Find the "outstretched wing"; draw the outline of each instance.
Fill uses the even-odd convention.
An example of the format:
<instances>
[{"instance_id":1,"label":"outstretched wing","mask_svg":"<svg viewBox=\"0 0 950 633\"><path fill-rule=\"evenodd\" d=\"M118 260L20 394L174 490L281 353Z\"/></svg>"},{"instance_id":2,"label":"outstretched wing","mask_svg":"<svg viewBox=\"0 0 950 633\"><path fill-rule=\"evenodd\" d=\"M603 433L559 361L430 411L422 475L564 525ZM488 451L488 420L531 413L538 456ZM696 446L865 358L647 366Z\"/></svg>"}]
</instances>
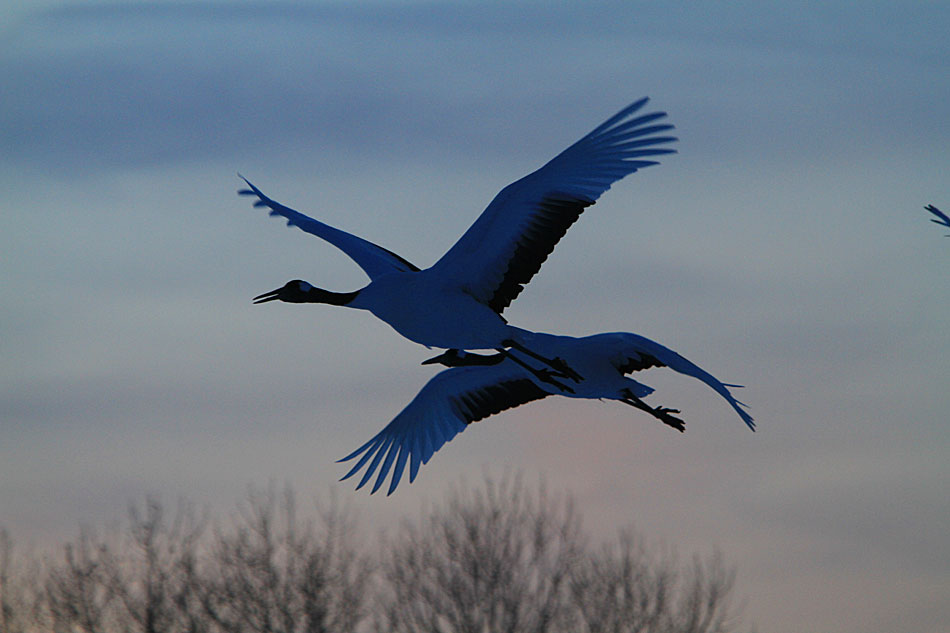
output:
<instances>
[{"instance_id":1,"label":"outstretched wing","mask_svg":"<svg viewBox=\"0 0 950 633\"><path fill-rule=\"evenodd\" d=\"M538 170L504 188L460 239L432 268L452 283L458 285L500 314L517 296L538 270L559 240L587 207L591 205L615 182L643 167L658 164L651 158L676 151L662 146L675 141L675 137L663 135L672 125L655 123L666 116L662 111L635 116L649 100L644 98L623 109Z\"/></svg>"},{"instance_id":2,"label":"outstretched wing","mask_svg":"<svg viewBox=\"0 0 950 633\"><path fill-rule=\"evenodd\" d=\"M253 206L270 208L270 216L281 216L286 218L288 226L295 226L332 244L344 252L360 266L371 279L393 271L416 272L420 269L398 255L365 239L332 227L270 199L244 177L239 175L249 188L238 190L239 195L257 196Z\"/></svg>"},{"instance_id":3,"label":"outstretched wing","mask_svg":"<svg viewBox=\"0 0 950 633\"><path fill-rule=\"evenodd\" d=\"M432 378L406 407L380 432L365 444L339 461L359 460L341 480L351 477L369 463L356 489L362 488L378 469L378 474L371 493L378 491L392 467L393 473L387 495L396 489L408 460L410 464L409 481L413 482L421 464L426 464L433 454L470 424L510 408L550 395L533 382L525 371L510 362L492 366L461 367L444 370Z\"/></svg>"},{"instance_id":4,"label":"outstretched wing","mask_svg":"<svg viewBox=\"0 0 950 633\"><path fill-rule=\"evenodd\" d=\"M616 365L623 374L655 367L667 367L679 373L693 377L703 382L722 396L734 409L751 430L755 431L755 424L751 415L742 408L744 405L733 396L726 385L707 372L676 352L648 338L632 333L621 333L621 356Z\"/></svg>"},{"instance_id":5,"label":"outstretched wing","mask_svg":"<svg viewBox=\"0 0 950 633\"><path fill-rule=\"evenodd\" d=\"M928 205L923 207L936 217L931 219L931 221L945 227L950 227L950 217L949 217L939 209L933 205Z\"/></svg>"}]
</instances>

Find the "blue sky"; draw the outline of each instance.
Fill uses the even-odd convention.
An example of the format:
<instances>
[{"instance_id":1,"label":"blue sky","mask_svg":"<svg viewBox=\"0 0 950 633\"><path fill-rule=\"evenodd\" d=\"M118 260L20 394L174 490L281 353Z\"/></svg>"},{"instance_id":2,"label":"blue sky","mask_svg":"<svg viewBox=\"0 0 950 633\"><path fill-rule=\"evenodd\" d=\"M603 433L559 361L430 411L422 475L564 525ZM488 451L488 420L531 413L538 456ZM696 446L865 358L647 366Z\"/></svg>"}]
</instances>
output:
<instances>
[{"instance_id":1,"label":"blue sky","mask_svg":"<svg viewBox=\"0 0 950 633\"><path fill-rule=\"evenodd\" d=\"M3 301L0 338L0 521L23 544L71 537L80 521L97 525L123 516L128 503L152 491L229 510L248 484L289 481L304 495L336 493L353 502L368 525L385 525L416 514L426 499L440 498L449 482L514 467L574 494L592 532L607 535L628 523L689 553L718 545L737 568L748 621L763 631L936 632L949 620L950 348L950 243L922 206L950 207L950 9L940 3L742 3L700 6L626 2L585 4L419 3L7 2L0 46L0 186ZM642 378L658 391L650 400L684 410L685 436L619 404L548 399L479 423L449 444L391 498L354 493L334 460L355 449L392 418L436 370L418 365L428 354L367 314L327 306L251 305L249 298L298 277L338 291L359 288L366 278L342 253L265 215L236 196L238 170L280 202L389 247L419 265L434 263L504 185L536 168L626 104L647 94L677 127L679 153L618 183L574 226L506 316L520 327L577 335L628 329L661 341L728 382L740 382L760 432L750 433L721 399L696 381L660 372Z\"/></svg>"}]
</instances>

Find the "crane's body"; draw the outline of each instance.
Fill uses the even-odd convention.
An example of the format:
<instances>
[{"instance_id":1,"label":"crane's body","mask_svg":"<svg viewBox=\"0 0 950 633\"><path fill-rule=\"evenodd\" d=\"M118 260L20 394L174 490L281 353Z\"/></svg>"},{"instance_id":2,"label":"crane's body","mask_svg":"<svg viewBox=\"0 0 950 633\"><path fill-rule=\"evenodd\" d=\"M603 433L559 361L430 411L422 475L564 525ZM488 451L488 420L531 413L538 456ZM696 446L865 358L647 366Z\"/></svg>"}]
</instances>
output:
<instances>
[{"instance_id":1,"label":"crane's body","mask_svg":"<svg viewBox=\"0 0 950 633\"><path fill-rule=\"evenodd\" d=\"M450 351L425 362L445 364L450 367L433 377L416 396L382 431L340 462L360 458L343 479L351 477L365 466L366 470L357 487L361 488L379 471L372 492L380 488L391 468L393 474L388 493L395 491L406 465L410 465L410 482L414 480L420 466L428 461L436 451L471 424L508 409L553 395L589 399L615 400L642 410L679 431L685 431L685 423L674 415L679 410L648 405L641 399L654 392L653 388L628 377L630 373L665 367L700 380L722 396L751 430L755 430L754 420L731 393L727 385L676 352L641 335L624 332L605 333L584 337L561 336L520 330L520 339L535 352L562 359L583 377L568 391L558 390L516 363L511 355L497 354L489 356Z\"/></svg>"},{"instance_id":2,"label":"crane's body","mask_svg":"<svg viewBox=\"0 0 950 633\"><path fill-rule=\"evenodd\" d=\"M495 311L469 294L455 287L443 288L443 281L428 269L420 272L395 272L380 276L358 292L349 307L366 309L388 324L404 337L427 347L469 349L495 349L503 346L502 342L515 336L517 328L512 327ZM438 301L422 301L420 297L439 296Z\"/></svg>"}]
</instances>

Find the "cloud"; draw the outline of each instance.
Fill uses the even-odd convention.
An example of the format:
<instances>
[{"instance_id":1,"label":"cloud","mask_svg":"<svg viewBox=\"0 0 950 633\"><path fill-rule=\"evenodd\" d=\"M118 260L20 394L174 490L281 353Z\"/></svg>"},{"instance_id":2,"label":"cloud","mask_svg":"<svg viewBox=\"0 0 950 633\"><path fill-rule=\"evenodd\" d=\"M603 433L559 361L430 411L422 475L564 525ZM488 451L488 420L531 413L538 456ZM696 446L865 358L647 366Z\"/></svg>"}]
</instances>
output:
<instances>
[{"instance_id":1,"label":"cloud","mask_svg":"<svg viewBox=\"0 0 950 633\"><path fill-rule=\"evenodd\" d=\"M7 159L63 170L158 165L228 156L281 155L315 146L334 155L396 157L402 148L441 153L451 144L496 155L552 135L550 126L524 127L524 113L543 108L547 118L566 120L558 104L571 94L564 77L581 87L611 86L613 108L659 86L670 92L658 104L669 108L669 97L692 102L710 125L691 121L685 111L676 118L700 148L720 144L700 135L746 127L747 135L761 139L774 132L744 114L757 99L799 117L804 111L792 104L802 93L822 88L826 71L853 73L846 56L855 44L886 62L894 53L921 56L923 73L935 49L931 42L905 51L903 40L843 41L831 51L818 49L837 39L811 34L815 21L804 22L791 11L774 15L756 32L725 28L711 31L701 14L643 5L632 11L622 4L603 5L615 18L582 8L523 11L497 5L350 7L335 4L158 2L66 5L35 13L24 22L0 63L7 87L0 109L0 137ZM713 89L717 79L698 58L711 56L747 68L735 75L731 95ZM789 77L781 102L756 89L766 72ZM560 32L569 35L578 55L536 55ZM805 120L801 130L812 151L825 133ZM829 11L827 28L856 16ZM898 15L894 19L927 29L920 17ZM526 72L533 76L534 91L517 90ZM502 133L488 143L479 130L490 128ZM789 67L786 49L794 48L801 57ZM856 33L869 31L874 25L858 18ZM880 78L899 87L899 76L888 73ZM730 18L730 8L717 24L742 24ZM665 57L675 71L672 75L657 63ZM851 116L864 121L868 116L856 106ZM697 89L710 82L707 92L696 101ZM867 102L866 95L856 92L855 105ZM924 112L926 103L910 105Z\"/></svg>"}]
</instances>

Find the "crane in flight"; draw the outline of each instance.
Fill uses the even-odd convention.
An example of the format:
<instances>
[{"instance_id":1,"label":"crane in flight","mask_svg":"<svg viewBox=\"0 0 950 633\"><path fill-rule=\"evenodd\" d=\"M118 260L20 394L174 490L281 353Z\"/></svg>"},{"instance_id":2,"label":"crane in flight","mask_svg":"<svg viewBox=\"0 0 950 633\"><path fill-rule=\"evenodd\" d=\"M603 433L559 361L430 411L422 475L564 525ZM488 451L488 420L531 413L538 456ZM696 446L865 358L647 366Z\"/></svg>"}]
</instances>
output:
<instances>
[{"instance_id":1,"label":"crane in flight","mask_svg":"<svg viewBox=\"0 0 950 633\"><path fill-rule=\"evenodd\" d=\"M665 367L700 380L722 396L751 430L755 430L754 420L728 389L739 386L724 383L671 349L640 335L623 332L598 334L581 338L530 332L525 334L525 343L538 352L563 359L584 377L571 392L563 392L536 378L511 360L516 353L484 355L452 350L428 360L422 364L438 363L451 367L435 375L399 414L373 438L339 461L359 460L342 479L347 479L367 467L356 489L361 488L378 472L371 492L376 492L392 470L388 495L395 491L408 462L410 482L414 481L421 464L427 463L433 454L470 424L511 408L553 395L579 398L616 400L644 411L681 432L685 430L685 423L674 415L679 410L648 405L641 399L654 391L651 387L629 378L627 374L653 368Z\"/></svg>"},{"instance_id":2,"label":"crane in flight","mask_svg":"<svg viewBox=\"0 0 950 633\"><path fill-rule=\"evenodd\" d=\"M539 169L503 188L458 241L432 266L423 270L391 251L362 238L330 226L270 199L244 177L247 188L238 193L256 197L254 207L268 207L271 215L282 216L289 224L331 243L353 259L371 279L368 285L356 291L337 292L319 288L299 279L254 298L255 304L278 300L291 303L321 303L368 310L410 340L425 346L450 350L493 349L506 354L508 348L549 366L539 369L526 360L513 356L513 360L544 382L568 393L572 388L557 379L571 379L576 383L583 377L563 359L542 356L525 343L526 331L508 324L502 314L532 278L568 229L613 183L642 168L657 164L656 157L676 151L666 146L677 139L666 134L674 126L659 121L667 115L663 112L639 113L649 100L645 97L621 110Z\"/></svg>"}]
</instances>

